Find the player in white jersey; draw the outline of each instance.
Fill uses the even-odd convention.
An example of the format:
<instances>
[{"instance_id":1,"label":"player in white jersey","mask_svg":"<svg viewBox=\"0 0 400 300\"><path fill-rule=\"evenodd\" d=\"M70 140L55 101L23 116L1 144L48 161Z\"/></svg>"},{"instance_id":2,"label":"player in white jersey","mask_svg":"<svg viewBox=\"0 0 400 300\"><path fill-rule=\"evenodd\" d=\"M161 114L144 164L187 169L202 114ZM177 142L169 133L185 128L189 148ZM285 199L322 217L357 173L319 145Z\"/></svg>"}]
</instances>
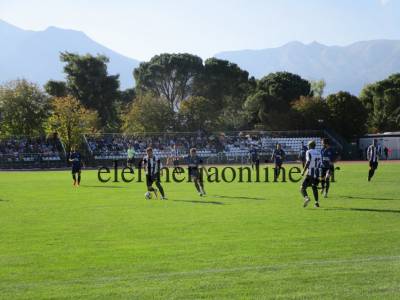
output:
<instances>
[{"instance_id":1,"label":"player in white jersey","mask_svg":"<svg viewBox=\"0 0 400 300\"><path fill-rule=\"evenodd\" d=\"M163 188L161 185L160 181L161 169L162 167L160 159L153 154L153 149L150 147L146 149L146 151L147 155L143 158L142 162L142 166L145 170L146 174L146 181L148 193L154 192L154 193L157 199L157 189L153 188L153 183L155 183L157 187L160 192L162 201L163 200L168 200L165 196Z\"/></svg>"},{"instance_id":2,"label":"player in white jersey","mask_svg":"<svg viewBox=\"0 0 400 300\"><path fill-rule=\"evenodd\" d=\"M373 141L373 144L368 147L367 152L367 158L369 162L369 167L370 167L368 175L368 181L370 181L374 175L375 171L378 167L378 159L380 155L380 152L377 144L377 140L375 138Z\"/></svg>"},{"instance_id":3,"label":"player in white jersey","mask_svg":"<svg viewBox=\"0 0 400 300\"><path fill-rule=\"evenodd\" d=\"M315 201L315 207L319 207L318 192L318 186L321 169L321 152L315 149L316 145L315 141L310 141L308 144L308 149L309 149L306 153L306 164L302 173L302 176L306 175L302 183L301 188L301 193L304 198L304 207L306 207L311 200L310 199L307 193L307 188L311 186L313 193Z\"/></svg>"}]
</instances>

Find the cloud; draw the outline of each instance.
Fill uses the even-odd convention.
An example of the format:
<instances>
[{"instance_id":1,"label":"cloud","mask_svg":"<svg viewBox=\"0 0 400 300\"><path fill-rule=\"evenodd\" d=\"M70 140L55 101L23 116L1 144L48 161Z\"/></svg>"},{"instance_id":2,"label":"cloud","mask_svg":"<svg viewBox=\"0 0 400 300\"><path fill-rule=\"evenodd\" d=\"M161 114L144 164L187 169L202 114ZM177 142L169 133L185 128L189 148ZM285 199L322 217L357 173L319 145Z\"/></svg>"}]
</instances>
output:
<instances>
[{"instance_id":1,"label":"cloud","mask_svg":"<svg viewBox=\"0 0 400 300\"><path fill-rule=\"evenodd\" d=\"M386 5L392 0L379 0L381 4L385 6Z\"/></svg>"}]
</instances>

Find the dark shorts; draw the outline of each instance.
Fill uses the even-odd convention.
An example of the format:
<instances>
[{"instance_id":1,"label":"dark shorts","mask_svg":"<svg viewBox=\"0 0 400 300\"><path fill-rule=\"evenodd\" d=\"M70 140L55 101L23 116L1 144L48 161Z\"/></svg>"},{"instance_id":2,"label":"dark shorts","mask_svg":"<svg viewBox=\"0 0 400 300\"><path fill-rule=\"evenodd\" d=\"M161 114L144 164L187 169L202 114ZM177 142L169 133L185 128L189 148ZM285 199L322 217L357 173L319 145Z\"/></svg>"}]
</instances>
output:
<instances>
[{"instance_id":1,"label":"dark shorts","mask_svg":"<svg viewBox=\"0 0 400 300\"><path fill-rule=\"evenodd\" d=\"M304 179L301 186L302 186L303 189L305 189L311 186L318 186L319 182L319 179L311 176L309 175L307 175Z\"/></svg>"},{"instance_id":2,"label":"dark shorts","mask_svg":"<svg viewBox=\"0 0 400 300\"><path fill-rule=\"evenodd\" d=\"M127 161L128 164L134 165L135 163L135 159L133 158L128 158Z\"/></svg>"},{"instance_id":3,"label":"dark shorts","mask_svg":"<svg viewBox=\"0 0 400 300\"><path fill-rule=\"evenodd\" d=\"M334 172L334 166L332 165L328 166L330 167L325 167L321 168L321 177L327 177L325 176L329 173L330 176L332 176Z\"/></svg>"},{"instance_id":4,"label":"dark shorts","mask_svg":"<svg viewBox=\"0 0 400 300\"><path fill-rule=\"evenodd\" d=\"M146 174L146 183L148 187L152 186L153 183L158 181L158 182L160 181L160 177L158 173L153 176L152 176L148 174Z\"/></svg>"},{"instance_id":5,"label":"dark shorts","mask_svg":"<svg viewBox=\"0 0 400 300\"><path fill-rule=\"evenodd\" d=\"M173 160L173 164L175 167L179 166L179 160L175 159Z\"/></svg>"},{"instance_id":6,"label":"dark shorts","mask_svg":"<svg viewBox=\"0 0 400 300\"><path fill-rule=\"evenodd\" d=\"M81 171L81 167L72 167L72 174L80 173Z\"/></svg>"},{"instance_id":7,"label":"dark shorts","mask_svg":"<svg viewBox=\"0 0 400 300\"><path fill-rule=\"evenodd\" d=\"M189 168L189 176L192 178L199 178L200 176L200 172L198 168Z\"/></svg>"},{"instance_id":8,"label":"dark shorts","mask_svg":"<svg viewBox=\"0 0 400 300\"><path fill-rule=\"evenodd\" d=\"M378 162L376 162L370 161L369 164L370 168L376 170L378 167Z\"/></svg>"}]
</instances>

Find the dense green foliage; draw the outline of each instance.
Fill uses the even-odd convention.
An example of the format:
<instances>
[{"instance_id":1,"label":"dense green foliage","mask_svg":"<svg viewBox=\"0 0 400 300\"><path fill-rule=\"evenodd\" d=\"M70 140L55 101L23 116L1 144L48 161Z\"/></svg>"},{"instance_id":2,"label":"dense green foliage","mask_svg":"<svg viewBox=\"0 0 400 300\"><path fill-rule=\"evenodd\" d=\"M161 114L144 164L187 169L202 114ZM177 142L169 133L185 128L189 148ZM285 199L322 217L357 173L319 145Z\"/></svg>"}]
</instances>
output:
<instances>
[{"instance_id":1,"label":"dense green foliage","mask_svg":"<svg viewBox=\"0 0 400 300\"><path fill-rule=\"evenodd\" d=\"M0 87L0 136L23 135L33 136L43 134L45 130L44 124L49 114L50 105L49 104L49 99L45 93L36 85L23 80L18 80L6 84Z\"/></svg>"},{"instance_id":2,"label":"dense green foliage","mask_svg":"<svg viewBox=\"0 0 400 300\"><path fill-rule=\"evenodd\" d=\"M172 110L173 109L178 109L181 102L188 97L191 93L193 85L197 77L202 73L203 67L202 60L200 57L189 54L163 54L154 56L149 62L143 62L134 71L134 76L138 90L145 92L149 92L159 97L164 97L168 102Z\"/></svg>"},{"instance_id":3,"label":"dense green foliage","mask_svg":"<svg viewBox=\"0 0 400 300\"><path fill-rule=\"evenodd\" d=\"M400 73L394 74L386 79L367 86L361 92L360 98L369 113L368 125L371 131L381 131L381 132L400 129Z\"/></svg>"},{"instance_id":4,"label":"dense green foliage","mask_svg":"<svg viewBox=\"0 0 400 300\"><path fill-rule=\"evenodd\" d=\"M119 82L118 75L109 75L107 69L108 58L101 56L81 55L65 52L60 57L65 66L66 81L49 81L44 87L47 94L53 97L73 96L87 109L96 111L100 119L99 130L117 132L131 132L135 130L152 131L156 130L179 131L235 131L256 129L282 130L331 129L349 140L369 132L396 131L400 129L400 74L395 74L382 81L366 86L361 93L360 98L343 91L323 97L325 84L324 80L308 81L295 74L284 72L271 73L258 80L249 76L248 72L231 62L215 58L209 58L203 62L200 57L189 54L160 54L141 64L133 72L137 87L119 91ZM13 83L2 86L1 91L10 91L6 97L4 92L0 95L0 124L3 133L22 134L43 132L43 123L52 112L39 108L32 102L32 110L29 114L33 117L27 129L27 111L16 101L10 101L11 94L22 95L17 90L22 88ZM36 99L32 89L23 96L28 99ZM38 88L36 94L47 98ZM151 104L151 109L145 106Z\"/></svg>"},{"instance_id":5,"label":"dense green foliage","mask_svg":"<svg viewBox=\"0 0 400 300\"><path fill-rule=\"evenodd\" d=\"M73 188L70 172L0 172L0 223L2 243L0 243L0 297L4 299L349 299L397 299L399 294L400 262L400 214L398 193L400 165L382 162L372 182L367 182L367 164L342 164L337 174L337 182L332 184L330 199L321 199L321 209L303 208L298 183L260 183L206 184L207 197L201 198L195 192L193 183L165 184L168 201L144 201L145 183L98 183L96 171L83 171L82 187Z\"/></svg>"}]
</instances>

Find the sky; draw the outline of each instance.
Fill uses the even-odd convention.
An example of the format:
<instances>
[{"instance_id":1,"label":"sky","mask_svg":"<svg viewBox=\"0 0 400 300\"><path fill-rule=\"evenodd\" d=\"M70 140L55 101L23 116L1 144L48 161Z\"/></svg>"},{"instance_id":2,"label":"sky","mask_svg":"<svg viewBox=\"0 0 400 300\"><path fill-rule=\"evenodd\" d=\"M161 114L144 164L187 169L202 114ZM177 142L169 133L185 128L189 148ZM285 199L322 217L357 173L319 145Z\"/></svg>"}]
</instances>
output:
<instances>
[{"instance_id":1,"label":"sky","mask_svg":"<svg viewBox=\"0 0 400 300\"><path fill-rule=\"evenodd\" d=\"M315 41L328 45L346 45L357 41L376 39L400 39L400 0L163 0L14 0L0 0L0 19L24 29L43 30L52 26L82 31L96 41L122 54L142 61L150 59L153 55L165 52L188 52L206 58L223 51L247 49L259 49L277 47L295 40L307 43Z\"/></svg>"}]
</instances>

